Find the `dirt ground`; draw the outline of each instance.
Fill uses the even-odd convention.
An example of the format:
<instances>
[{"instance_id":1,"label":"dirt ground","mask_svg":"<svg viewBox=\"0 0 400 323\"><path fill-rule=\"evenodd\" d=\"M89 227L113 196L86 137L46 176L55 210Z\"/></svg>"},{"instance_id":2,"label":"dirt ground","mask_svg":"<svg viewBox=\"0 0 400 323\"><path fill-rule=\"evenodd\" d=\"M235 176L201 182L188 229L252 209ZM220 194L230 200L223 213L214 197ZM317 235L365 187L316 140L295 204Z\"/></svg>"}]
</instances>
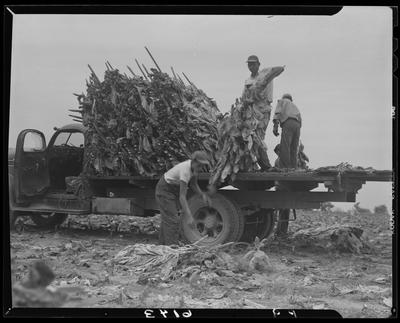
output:
<instances>
[{"instance_id":1,"label":"dirt ground","mask_svg":"<svg viewBox=\"0 0 400 323\"><path fill-rule=\"evenodd\" d=\"M30 264L36 260L44 260L57 276L48 288L70 287L70 291L75 291L64 306L81 307L168 308L251 308L334 309L344 317L360 318L389 317L391 313L392 295L392 240L390 216L375 214L353 215L346 213L322 213L318 211L297 211L297 221L290 222L288 238L273 238L264 250L274 267L274 271L245 273L239 275L215 276L211 283L199 284L186 277L156 284L139 282L137 276L129 266L110 267L108 261L126 246L140 243L157 244L157 222L154 218L142 219L131 217L109 217L94 229L94 223L98 217L90 216L94 221L88 221L87 217L71 217L60 227L55 230L41 230L31 226L27 220L11 233L11 248L13 280L17 282L27 275ZM373 247L368 253L344 253L318 250L311 247L300 248L292 238L297 230L332 224L352 225L364 229L363 238ZM245 251L231 250L237 256Z\"/></svg>"}]
</instances>

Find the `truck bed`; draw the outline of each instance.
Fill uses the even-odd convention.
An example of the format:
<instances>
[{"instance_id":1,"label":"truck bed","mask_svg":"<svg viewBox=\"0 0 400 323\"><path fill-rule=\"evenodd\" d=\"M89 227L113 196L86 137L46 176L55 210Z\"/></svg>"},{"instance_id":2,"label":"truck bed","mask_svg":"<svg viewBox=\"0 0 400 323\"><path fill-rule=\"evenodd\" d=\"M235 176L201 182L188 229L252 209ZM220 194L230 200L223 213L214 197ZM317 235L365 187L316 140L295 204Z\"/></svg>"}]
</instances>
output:
<instances>
[{"instance_id":1,"label":"truck bed","mask_svg":"<svg viewBox=\"0 0 400 323\"><path fill-rule=\"evenodd\" d=\"M240 189L253 190L264 190L281 185L285 187L289 190L302 191L309 191L322 183L331 191L336 192L342 192L344 191L356 193L366 181L381 182L389 182L393 181L393 173L389 170L347 170L343 171L326 168L316 170L277 172L248 172L238 173L234 183L223 183L222 187L232 185ZM94 184L102 182L113 182L120 184L124 182L130 185L141 187L154 187L160 177L151 178L140 176L113 176L93 177L89 178ZM204 185L209 181L210 173L199 173L199 183Z\"/></svg>"},{"instance_id":2,"label":"truck bed","mask_svg":"<svg viewBox=\"0 0 400 323\"><path fill-rule=\"evenodd\" d=\"M327 180L334 180L339 174L343 178L354 178L366 181L380 181L387 182L392 181L393 176L392 171L388 170L362 171L347 171L343 172L331 170L327 171L300 171L278 172L243 172L237 174L236 180L265 181L314 181L323 182ZM135 175L131 176L93 176L89 178L92 180L123 180L146 181L158 181L159 176L153 177L147 177ZM209 180L210 174L208 173L199 173L199 180Z\"/></svg>"}]
</instances>

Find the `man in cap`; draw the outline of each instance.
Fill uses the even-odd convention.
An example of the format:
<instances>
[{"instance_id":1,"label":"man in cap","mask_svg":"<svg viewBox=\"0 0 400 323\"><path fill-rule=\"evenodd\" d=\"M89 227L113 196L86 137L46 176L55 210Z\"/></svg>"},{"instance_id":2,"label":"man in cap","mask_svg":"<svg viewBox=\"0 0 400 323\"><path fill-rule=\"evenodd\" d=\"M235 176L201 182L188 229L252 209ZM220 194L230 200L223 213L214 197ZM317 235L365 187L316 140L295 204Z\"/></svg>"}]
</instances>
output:
<instances>
[{"instance_id":1,"label":"man in cap","mask_svg":"<svg viewBox=\"0 0 400 323\"><path fill-rule=\"evenodd\" d=\"M255 113L255 116L258 122L256 129L256 134L263 142L265 138L265 133L269 122L272 108L271 106L272 100L273 86L272 79L267 85L264 90L260 93L257 99L253 105L253 109ZM249 78L245 80L245 86L241 97L245 100L250 99L249 94L251 97L251 91L248 90L256 84L259 75L260 61L256 55L252 55L248 57L247 62L248 68L251 73ZM271 167L266 150L261 147L259 153L264 157L259 159L260 161L266 161L266 163L259 164L264 171Z\"/></svg>"},{"instance_id":2,"label":"man in cap","mask_svg":"<svg viewBox=\"0 0 400 323\"><path fill-rule=\"evenodd\" d=\"M156 188L155 197L161 213L161 226L159 236L159 243L169 245L178 243L179 237L180 219L178 213L179 205L182 209L183 213L186 217L186 221L190 227L194 228L194 220L187 201L187 194L188 186L197 193L201 195L205 203L210 206L211 204L209 196L199 188L197 181L197 175L205 165L210 165L206 152L202 151L195 151L190 159L176 165L165 173L158 182Z\"/></svg>"},{"instance_id":3,"label":"man in cap","mask_svg":"<svg viewBox=\"0 0 400 323\"><path fill-rule=\"evenodd\" d=\"M267 85L260 95L260 99L254 104L256 114L259 116L257 118L260 122L259 126L257 129L258 134L263 141L265 137L265 131L268 125L270 118L272 108L271 104L273 100L273 81L271 80ZM249 78L245 80L245 86L242 96L246 97L246 90L255 84L257 80L259 74L260 62L256 55L250 55L247 60L248 69L250 70L251 74Z\"/></svg>"},{"instance_id":4,"label":"man in cap","mask_svg":"<svg viewBox=\"0 0 400 323\"><path fill-rule=\"evenodd\" d=\"M279 136L278 126L281 125L282 131L279 153L279 162L282 168L298 168L298 151L300 136L300 131L302 124L301 114L297 106L292 101L292 96L289 94L284 94L281 100L278 101L273 120L274 123L273 132L275 136Z\"/></svg>"}]
</instances>

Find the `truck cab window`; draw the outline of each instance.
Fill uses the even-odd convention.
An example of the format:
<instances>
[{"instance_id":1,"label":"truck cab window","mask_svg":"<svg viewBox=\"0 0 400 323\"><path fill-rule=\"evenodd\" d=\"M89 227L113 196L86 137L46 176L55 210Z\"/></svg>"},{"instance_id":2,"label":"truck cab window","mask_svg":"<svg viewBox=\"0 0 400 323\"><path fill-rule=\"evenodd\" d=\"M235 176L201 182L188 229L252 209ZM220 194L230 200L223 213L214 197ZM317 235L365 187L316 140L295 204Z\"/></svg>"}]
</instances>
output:
<instances>
[{"instance_id":1,"label":"truck cab window","mask_svg":"<svg viewBox=\"0 0 400 323\"><path fill-rule=\"evenodd\" d=\"M43 141L42 137L38 134L34 132L28 132L24 138L23 151L26 152L43 151L45 148L45 144Z\"/></svg>"},{"instance_id":2,"label":"truck cab window","mask_svg":"<svg viewBox=\"0 0 400 323\"><path fill-rule=\"evenodd\" d=\"M59 133L55 140L53 145L56 146L63 146L76 147L83 148L84 144L84 137L82 133L78 132L63 132Z\"/></svg>"}]
</instances>

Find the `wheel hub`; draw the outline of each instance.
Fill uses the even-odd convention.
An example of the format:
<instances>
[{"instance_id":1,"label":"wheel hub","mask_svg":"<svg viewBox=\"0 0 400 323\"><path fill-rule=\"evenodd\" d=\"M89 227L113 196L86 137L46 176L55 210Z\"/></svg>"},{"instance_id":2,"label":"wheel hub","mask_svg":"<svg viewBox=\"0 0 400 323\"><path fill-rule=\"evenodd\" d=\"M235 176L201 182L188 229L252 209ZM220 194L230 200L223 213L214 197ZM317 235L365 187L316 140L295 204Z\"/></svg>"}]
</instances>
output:
<instances>
[{"instance_id":1,"label":"wheel hub","mask_svg":"<svg viewBox=\"0 0 400 323\"><path fill-rule=\"evenodd\" d=\"M222 224L222 219L218 212L214 209L208 208L204 208L196 214L195 219L196 225L198 232L202 235L207 235L211 237L216 237L222 230L223 225Z\"/></svg>"},{"instance_id":2,"label":"wheel hub","mask_svg":"<svg viewBox=\"0 0 400 323\"><path fill-rule=\"evenodd\" d=\"M204 220L204 224L207 229L210 229L217 225L217 219L215 214L207 214Z\"/></svg>"}]
</instances>

